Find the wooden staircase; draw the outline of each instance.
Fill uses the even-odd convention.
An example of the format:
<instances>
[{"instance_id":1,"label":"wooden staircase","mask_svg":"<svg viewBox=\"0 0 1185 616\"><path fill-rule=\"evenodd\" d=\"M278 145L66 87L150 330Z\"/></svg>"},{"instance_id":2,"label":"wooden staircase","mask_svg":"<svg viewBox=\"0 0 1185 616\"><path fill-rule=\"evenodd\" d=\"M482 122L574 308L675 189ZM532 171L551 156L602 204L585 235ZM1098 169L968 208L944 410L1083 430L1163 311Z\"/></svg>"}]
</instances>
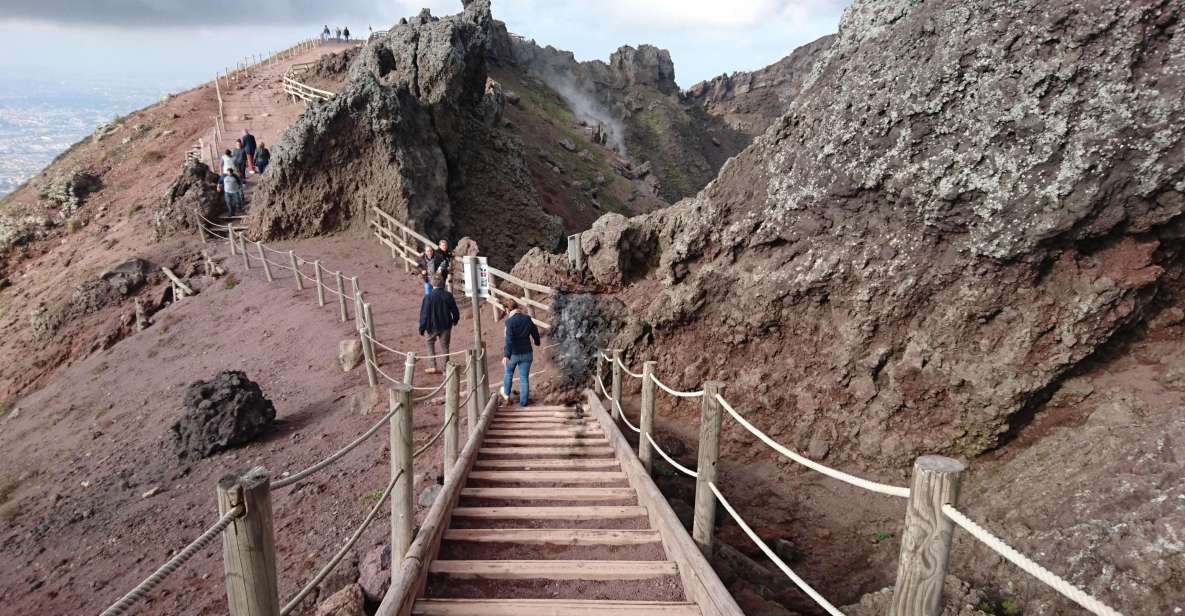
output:
<instances>
[{"instance_id":1,"label":"wooden staircase","mask_svg":"<svg viewBox=\"0 0 1185 616\"><path fill-rule=\"evenodd\" d=\"M428 579L423 594L414 602L410 614L426 616L656 615L673 616L700 616L702 609L685 595L679 563L669 558L660 529L656 527L598 420L583 417L578 409L565 407L497 408L444 532L437 556L428 566Z\"/></svg>"}]
</instances>

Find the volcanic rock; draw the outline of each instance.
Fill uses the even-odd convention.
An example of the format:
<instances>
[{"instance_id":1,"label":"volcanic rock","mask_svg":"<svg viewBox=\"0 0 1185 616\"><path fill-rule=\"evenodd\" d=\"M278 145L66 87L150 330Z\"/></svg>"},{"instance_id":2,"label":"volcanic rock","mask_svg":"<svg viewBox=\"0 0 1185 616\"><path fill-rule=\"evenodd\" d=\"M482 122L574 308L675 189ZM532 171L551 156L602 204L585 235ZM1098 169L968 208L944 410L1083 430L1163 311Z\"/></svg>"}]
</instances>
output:
<instances>
[{"instance_id":1,"label":"volcanic rock","mask_svg":"<svg viewBox=\"0 0 1185 616\"><path fill-rule=\"evenodd\" d=\"M240 371L225 371L206 381L196 381L188 386L183 401L183 414L171 427L174 446L179 458L186 459L204 458L223 450L251 442L272 430L275 418L275 409L271 401L264 397L260 386Z\"/></svg>"},{"instance_id":2,"label":"volcanic rock","mask_svg":"<svg viewBox=\"0 0 1185 616\"><path fill-rule=\"evenodd\" d=\"M356 584L350 584L334 594L318 605L315 616L365 616L364 605L364 598L361 588Z\"/></svg>"},{"instance_id":3,"label":"volcanic rock","mask_svg":"<svg viewBox=\"0 0 1185 616\"><path fill-rule=\"evenodd\" d=\"M152 222L154 239L159 240L181 233L191 233L196 231L195 213L209 220L218 220L225 210L222 196L217 189L217 177L205 163L187 158L178 176L169 187L160 203L152 212Z\"/></svg>"},{"instance_id":4,"label":"volcanic rock","mask_svg":"<svg viewBox=\"0 0 1185 616\"><path fill-rule=\"evenodd\" d=\"M389 545L385 544L371 549L364 557L360 566L358 582L367 600L373 603L381 601L390 585L391 577L390 569L391 563L391 554Z\"/></svg>"}]
</instances>

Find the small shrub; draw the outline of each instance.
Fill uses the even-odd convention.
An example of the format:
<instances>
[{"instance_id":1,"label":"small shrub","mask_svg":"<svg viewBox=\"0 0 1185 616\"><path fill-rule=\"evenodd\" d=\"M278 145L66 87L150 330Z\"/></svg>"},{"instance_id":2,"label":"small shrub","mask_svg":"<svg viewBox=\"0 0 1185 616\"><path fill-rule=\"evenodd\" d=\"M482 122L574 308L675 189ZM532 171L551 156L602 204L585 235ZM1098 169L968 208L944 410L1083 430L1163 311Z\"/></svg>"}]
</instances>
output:
<instances>
[{"instance_id":1,"label":"small shrub","mask_svg":"<svg viewBox=\"0 0 1185 616\"><path fill-rule=\"evenodd\" d=\"M372 505L377 502L382 497L383 491L382 489L377 489L363 494L359 499L360 503L364 505Z\"/></svg>"},{"instance_id":2,"label":"small shrub","mask_svg":"<svg viewBox=\"0 0 1185 616\"><path fill-rule=\"evenodd\" d=\"M72 234L78 231L81 227L81 223L76 219L70 218L66 223L66 229L67 233Z\"/></svg>"},{"instance_id":3,"label":"small shrub","mask_svg":"<svg viewBox=\"0 0 1185 616\"><path fill-rule=\"evenodd\" d=\"M1008 598L1001 601L1000 606L1000 613L1004 616L1019 616L1022 612L1021 607L1018 601L1012 598Z\"/></svg>"},{"instance_id":4,"label":"small shrub","mask_svg":"<svg viewBox=\"0 0 1185 616\"><path fill-rule=\"evenodd\" d=\"M234 289L240 282L234 274L231 273L226 276L224 284L226 289L229 290Z\"/></svg>"},{"instance_id":5,"label":"small shrub","mask_svg":"<svg viewBox=\"0 0 1185 616\"><path fill-rule=\"evenodd\" d=\"M873 533L872 540L875 543L879 543L889 539L894 535L892 533L881 531Z\"/></svg>"}]
</instances>

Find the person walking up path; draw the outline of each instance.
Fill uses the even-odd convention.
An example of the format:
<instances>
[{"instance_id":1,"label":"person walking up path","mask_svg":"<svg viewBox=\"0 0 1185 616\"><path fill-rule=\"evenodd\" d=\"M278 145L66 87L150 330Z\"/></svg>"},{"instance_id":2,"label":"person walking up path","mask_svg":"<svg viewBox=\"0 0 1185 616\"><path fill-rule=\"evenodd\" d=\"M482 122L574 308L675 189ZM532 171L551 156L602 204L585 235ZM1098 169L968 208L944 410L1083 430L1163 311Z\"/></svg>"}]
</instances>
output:
<instances>
[{"instance_id":1,"label":"person walking up path","mask_svg":"<svg viewBox=\"0 0 1185 616\"><path fill-rule=\"evenodd\" d=\"M536 347L541 344L539 332L533 320L522 312L522 307L516 303L505 324L505 345L502 362L505 369L503 384L500 393L504 401L509 402L514 372L517 367L519 374L520 388L519 403L521 408L529 405L529 374L533 359L532 341Z\"/></svg>"},{"instance_id":2,"label":"person walking up path","mask_svg":"<svg viewBox=\"0 0 1185 616\"><path fill-rule=\"evenodd\" d=\"M242 185L234 170L230 168L222 177L222 184L224 199L228 214L228 217L232 218L242 211Z\"/></svg>"},{"instance_id":3,"label":"person walking up path","mask_svg":"<svg viewBox=\"0 0 1185 616\"><path fill-rule=\"evenodd\" d=\"M441 354L446 356L450 353L451 329L460 321L460 312L452 294L444 288L444 279L438 274L432 277L433 290L423 298L420 313L419 332L421 336L427 335L428 354L431 358L431 366L424 371L432 374L438 372L436 342L440 341L442 349ZM444 362L447 363L447 357L443 357Z\"/></svg>"},{"instance_id":4,"label":"person walking up path","mask_svg":"<svg viewBox=\"0 0 1185 616\"><path fill-rule=\"evenodd\" d=\"M246 169L253 173L258 173L255 161L255 157L257 146L256 137L250 133L249 128L243 128L241 140L242 146L246 159Z\"/></svg>"}]
</instances>

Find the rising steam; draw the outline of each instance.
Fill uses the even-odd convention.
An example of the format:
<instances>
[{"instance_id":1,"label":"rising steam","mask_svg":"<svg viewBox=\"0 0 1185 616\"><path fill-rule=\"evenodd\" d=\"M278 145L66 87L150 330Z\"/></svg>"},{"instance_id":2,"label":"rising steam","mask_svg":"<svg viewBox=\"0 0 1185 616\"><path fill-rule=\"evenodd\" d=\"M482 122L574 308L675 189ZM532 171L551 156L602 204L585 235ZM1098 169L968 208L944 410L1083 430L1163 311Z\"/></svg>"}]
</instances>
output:
<instances>
[{"instance_id":1,"label":"rising steam","mask_svg":"<svg viewBox=\"0 0 1185 616\"><path fill-rule=\"evenodd\" d=\"M589 93L576 84L570 75L559 73L555 71L547 71L542 77L546 84L562 97L577 120L582 121L591 126L602 125L607 135L607 145L621 155L626 155L624 140L624 127L621 121L616 118Z\"/></svg>"}]
</instances>

